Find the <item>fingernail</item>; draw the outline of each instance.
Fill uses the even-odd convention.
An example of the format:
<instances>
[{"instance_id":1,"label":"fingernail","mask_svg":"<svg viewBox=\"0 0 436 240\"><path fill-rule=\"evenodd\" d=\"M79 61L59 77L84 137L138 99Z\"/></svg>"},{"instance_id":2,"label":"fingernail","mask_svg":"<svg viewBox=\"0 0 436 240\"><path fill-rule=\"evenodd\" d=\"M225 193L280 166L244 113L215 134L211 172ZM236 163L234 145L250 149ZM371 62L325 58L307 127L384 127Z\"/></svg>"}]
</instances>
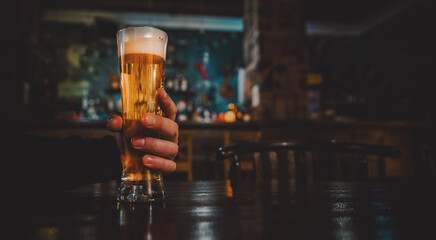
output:
<instances>
[{"instance_id":1,"label":"fingernail","mask_svg":"<svg viewBox=\"0 0 436 240\"><path fill-rule=\"evenodd\" d=\"M150 115L146 115L144 118L144 125L149 127L154 125L156 122L156 121L155 117Z\"/></svg>"},{"instance_id":2,"label":"fingernail","mask_svg":"<svg viewBox=\"0 0 436 240\"><path fill-rule=\"evenodd\" d=\"M131 142L133 146L134 147L138 147L136 148L144 146L145 141L144 140L143 138L133 138L132 137Z\"/></svg>"},{"instance_id":3,"label":"fingernail","mask_svg":"<svg viewBox=\"0 0 436 240\"><path fill-rule=\"evenodd\" d=\"M152 156L148 155L146 155L145 157L144 155L143 161L144 165L153 165L154 161L154 158Z\"/></svg>"}]
</instances>

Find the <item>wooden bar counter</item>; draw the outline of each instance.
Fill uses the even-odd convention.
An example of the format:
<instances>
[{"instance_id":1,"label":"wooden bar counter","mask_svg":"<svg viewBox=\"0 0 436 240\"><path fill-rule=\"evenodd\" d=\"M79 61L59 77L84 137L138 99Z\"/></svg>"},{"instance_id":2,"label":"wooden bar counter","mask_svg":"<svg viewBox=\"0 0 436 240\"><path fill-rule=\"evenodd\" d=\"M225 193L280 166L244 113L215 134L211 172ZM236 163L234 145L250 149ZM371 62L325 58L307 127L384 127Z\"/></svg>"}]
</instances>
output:
<instances>
[{"instance_id":1,"label":"wooden bar counter","mask_svg":"<svg viewBox=\"0 0 436 240\"><path fill-rule=\"evenodd\" d=\"M365 121L357 120L339 121L327 120L325 121L296 121L252 123L232 123L214 122L210 123L180 122L180 150L178 171L187 173L187 180L194 180L194 163L213 160L213 154L208 153L215 151L218 147L247 142L257 142L263 140L301 140L308 141L312 140L323 141L336 140L340 141L390 145L399 148L402 155L400 159L388 159L383 160L386 177L397 177L414 176L420 160L421 146L427 143L425 124L421 122L395 121ZM105 129L106 122L101 120L94 121L74 121L33 123L26 125L28 134L58 138L62 138L72 135L77 135L84 138L96 138L114 134ZM379 178L379 166L376 159L368 159L369 177L374 178ZM223 170L216 173L213 179L227 179L228 163L224 162ZM334 173L338 178L347 166L343 166L338 162ZM251 165L243 162L243 169L250 170Z\"/></svg>"},{"instance_id":2,"label":"wooden bar counter","mask_svg":"<svg viewBox=\"0 0 436 240\"><path fill-rule=\"evenodd\" d=\"M436 237L434 217L436 213L435 186L417 183L410 179L391 181L357 181L351 182L341 181L319 182L309 186L298 185L291 181L275 179L263 182L242 181L231 185L229 181L198 181L166 182L167 198L164 203L148 204L138 204L118 203L115 198L118 183L114 181L104 182L87 185L68 191L39 196L25 205L26 209L23 215L23 220L29 223L26 233L29 239L220 239L423 239L432 239Z\"/></svg>"}]
</instances>

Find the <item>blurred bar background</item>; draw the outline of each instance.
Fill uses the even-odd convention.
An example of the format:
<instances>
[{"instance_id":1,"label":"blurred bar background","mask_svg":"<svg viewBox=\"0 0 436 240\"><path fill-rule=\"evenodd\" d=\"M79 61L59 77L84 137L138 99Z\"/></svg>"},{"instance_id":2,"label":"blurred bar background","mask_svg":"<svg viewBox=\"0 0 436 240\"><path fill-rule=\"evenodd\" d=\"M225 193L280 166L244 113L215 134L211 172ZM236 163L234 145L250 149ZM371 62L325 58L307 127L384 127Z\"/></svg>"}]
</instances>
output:
<instances>
[{"instance_id":1,"label":"blurred bar background","mask_svg":"<svg viewBox=\"0 0 436 240\"><path fill-rule=\"evenodd\" d=\"M150 25L163 29L169 36L167 54L165 87L178 107L177 120L180 126L180 153L178 157L178 171L167 179L201 180L226 178L227 164L214 162L214 153L219 145L277 139L354 141L398 146L403 154L400 160L385 159L383 167L369 158L369 176L377 179L380 167L386 168L386 177L399 177L435 174L434 160L428 160L427 154L434 144L435 110L431 103L435 101L431 83L434 79L434 35L430 27L435 17L429 1L421 0L350 1L340 0L325 1L319 0L190 0L186 1L166 0L112 0L108 1L98 0L16 0L2 8L2 22L7 31L2 36L1 121L4 127L40 136L59 138L76 135L86 138L94 138L112 134L105 130L106 118L111 111L121 111L118 59L115 35L120 28L137 25ZM349 175L353 167L337 158L321 167L329 170L328 178L339 178Z\"/></svg>"}]
</instances>

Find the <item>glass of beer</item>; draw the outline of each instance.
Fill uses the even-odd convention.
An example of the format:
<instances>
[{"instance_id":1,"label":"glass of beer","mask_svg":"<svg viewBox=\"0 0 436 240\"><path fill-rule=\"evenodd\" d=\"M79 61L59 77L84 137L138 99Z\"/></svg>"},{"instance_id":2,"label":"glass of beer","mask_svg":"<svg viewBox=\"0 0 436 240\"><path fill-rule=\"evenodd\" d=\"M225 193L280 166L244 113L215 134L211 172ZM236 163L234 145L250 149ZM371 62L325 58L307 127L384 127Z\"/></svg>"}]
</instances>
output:
<instances>
[{"instance_id":1,"label":"glass of beer","mask_svg":"<svg viewBox=\"0 0 436 240\"><path fill-rule=\"evenodd\" d=\"M122 101L123 129L123 145L121 151L122 170L121 183L117 195L118 201L129 202L151 202L163 200L165 197L165 191L161 172L149 169L143 164L142 159L145 153L141 151L134 149L131 144L131 140L133 136L149 137L159 138L158 134L145 128L141 122L141 118L147 113L152 113L158 115L162 115L162 111L156 102L156 93L159 88L163 87L165 70L165 61L167 41L167 34L163 31L159 29L145 26L146 27L130 27L122 29L117 33L117 39L119 62Z\"/></svg>"}]
</instances>

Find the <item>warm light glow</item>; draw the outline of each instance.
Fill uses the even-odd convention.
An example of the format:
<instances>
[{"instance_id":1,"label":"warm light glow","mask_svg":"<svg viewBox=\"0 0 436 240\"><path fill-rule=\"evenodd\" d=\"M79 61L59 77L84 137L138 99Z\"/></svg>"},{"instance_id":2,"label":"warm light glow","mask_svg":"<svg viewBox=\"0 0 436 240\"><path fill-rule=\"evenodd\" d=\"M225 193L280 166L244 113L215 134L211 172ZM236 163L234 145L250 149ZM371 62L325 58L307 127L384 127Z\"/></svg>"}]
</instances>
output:
<instances>
[{"instance_id":1,"label":"warm light glow","mask_svg":"<svg viewBox=\"0 0 436 240\"><path fill-rule=\"evenodd\" d=\"M228 111L224 114L224 118L225 122L235 122L236 118L236 114L232 111Z\"/></svg>"},{"instance_id":2,"label":"warm light glow","mask_svg":"<svg viewBox=\"0 0 436 240\"><path fill-rule=\"evenodd\" d=\"M217 116L216 121L218 121L223 122L224 120L224 113L221 113Z\"/></svg>"},{"instance_id":3,"label":"warm light glow","mask_svg":"<svg viewBox=\"0 0 436 240\"><path fill-rule=\"evenodd\" d=\"M232 189L230 180L226 180L225 189L225 193L226 197L232 198L234 196L233 193L233 187Z\"/></svg>"},{"instance_id":4,"label":"warm light glow","mask_svg":"<svg viewBox=\"0 0 436 240\"><path fill-rule=\"evenodd\" d=\"M229 103L228 106L229 109L232 110L235 108L235 107L233 103Z\"/></svg>"}]
</instances>

